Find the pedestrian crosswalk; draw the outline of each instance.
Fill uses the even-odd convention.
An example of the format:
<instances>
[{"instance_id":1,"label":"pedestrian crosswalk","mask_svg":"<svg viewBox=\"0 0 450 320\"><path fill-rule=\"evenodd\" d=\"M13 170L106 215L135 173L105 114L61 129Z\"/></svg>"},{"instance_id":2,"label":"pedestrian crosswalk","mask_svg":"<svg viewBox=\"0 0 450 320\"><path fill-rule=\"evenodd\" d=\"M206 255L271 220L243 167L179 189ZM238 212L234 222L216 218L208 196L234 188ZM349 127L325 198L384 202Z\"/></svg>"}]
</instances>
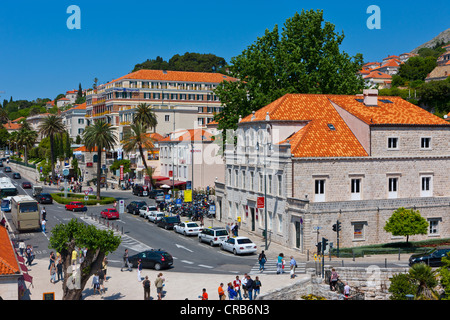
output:
<instances>
[{"instance_id":1,"label":"pedestrian crosswalk","mask_svg":"<svg viewBox=\"0 0 450 320\"><path fill-rule=\"evenodd\" d=\"M275 259L268 259L266 263L264 265L264 270L262 271L260 270L260 266L258 260L255 264L251 269L249 273L250 275L254 274L258 274L262 273L267 274L276 274L277 272L277 260ZM306 273L306 263L304 262L297 262L297 267L295 270L296 273ZM287 263L284 268L284 273L288 273L290 272L290 268L288 263Z\"/></svg>"}]
</instances>

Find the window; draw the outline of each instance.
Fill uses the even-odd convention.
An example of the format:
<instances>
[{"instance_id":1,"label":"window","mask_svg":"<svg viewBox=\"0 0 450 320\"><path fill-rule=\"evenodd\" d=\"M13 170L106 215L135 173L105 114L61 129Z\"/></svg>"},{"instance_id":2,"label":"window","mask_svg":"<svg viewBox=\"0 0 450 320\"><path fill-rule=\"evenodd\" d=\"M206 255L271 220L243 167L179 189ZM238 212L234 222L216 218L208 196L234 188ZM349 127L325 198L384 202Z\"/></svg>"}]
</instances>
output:
<instances>
[{"instance_id":1,"label":"window","mask_svg":"<svg viewBox=\"0 0 450 320\"><path fill-rule=\"evenodd\" d=\"M364 240L364 222L354 222L353 225L353 240Z\"/></svg>"},{"instance_id":2,"label":"window","mask_svg":"<svg viewBox=\"0 0 450 320\"><path fill-rule=\"evenodd\" d=\"M325 201L325 180L315 180L315 199L313 199L317 202L321 202Z\"/></svg>"},{"instance_id":3,"label":"window","mask_svg":"<svg viewBox=\"0 0 450 320\"><path fill-rule=\"evenodd\" d=\"M264 184L263 175L260 171L259 176L259 187L258 191L261 192L265 191L264 190Z\"/></svg>"},{"instance_id":4,"label":"window","mask_svg":"<svg viewBox=\"0 0 450 320\"><path fill-rule=\"evenodd\" d=\"M272 194L272 175L268 175L268 182L267 180L268 185L267 192L270 194Z\"/></svg>"},{"instance_id":5,"label":"window","mask_svg":"<svg viewBox=\"0 0 450 320\"><path fill-rule=\"evenodd\" d=\"M351 179L351 200L360 200L361 198L361 179Z\"/></svg>"},{"instance_id":6,"label":"window","mask_svg":"<svg viewBox=\"0 0 450 320\"><path fill-rule=\"evenodd\" d=\"M84 119L78 119L78 124L84 124Z\"/></svg>"},{"instance_id":7,"label":"window","mask_svg":"<svg viewBox=\"0 0 450 320\"><path fill-rule=\"evenodd\" d=\"M420 196L423 197L431 197L433 192L432 191L432 176L421 176L421 192Z\"/></svg>"},{"instance_id":8,"label":"window","mask_svg":"<svg viewBox=\"0 0 450 320\"><path fill-rule=\"evenodd\" d=\"M421 140L421 149L430 149L431 147L431 138L429 137L422 137Z\"/></svg>"},{"instance_id":9,"label":"window","mask_svg":"<svg viewBox=\"0 0 450 320\"><path fill-rule=\"evenodd\" d=\"M170 115L165 115L165 122L169 122L170 120Z\"/></svg>"},{"instance_id":10,"label":"window","mask_svg":"<svg viewBox=\"0 0 450 320\"><path fill-rule=\"evenodd\" d=\"M253 192L254 188L254 172L252 171L250 171L250 190L252 190Z\"/></svg>"},{"instance_id":11,"label":"window","mask_svg":"<svg viewBox=\"0 0 450 320\"><path fill-rule=\"evenodd\" d=\"M236 168L234 175L235 175L234 178L234 186L237 187L238 187L238 180L239 172Z\"/></svg>"},{"instance_id":12,"label":"window","mask_svg":"<svg viewBox=\"0 0 450 320\"><path fill-rule=\"evenodd\" d=\"M388 198L397 198L398 196L397 192L398 190L398 178L389 178L388 181Z\"/></svg>"},{"instance_id":13,"label":"window","mask_svg":"<svg viewBox=\"0 0 450 320\"><path fill-rule=\"evenodd\" d=\"M394 137L389 137L388 140L388 149L398 149L398 138Z\"/></svg>"},{"instance_id":14,"label":"window","mask_svg":"<svg viewBox=\"0 0 450 320\"><path fill-rule=\"evenodd\" d=\"M439 219L433 218L435 219L429 219L429 235L438 235L439 233Z\"/></svg>"},{"instance_id":15,"label":"window","mask_svg":"<svg viewBox=\"0 0 450 320\"><path fill-rule=\"evenodd\" d=\"M278 186L277 191L278 196L281 196L282 194L282 175L277 175L278 182Z\"/></svg>"}]
</instances>

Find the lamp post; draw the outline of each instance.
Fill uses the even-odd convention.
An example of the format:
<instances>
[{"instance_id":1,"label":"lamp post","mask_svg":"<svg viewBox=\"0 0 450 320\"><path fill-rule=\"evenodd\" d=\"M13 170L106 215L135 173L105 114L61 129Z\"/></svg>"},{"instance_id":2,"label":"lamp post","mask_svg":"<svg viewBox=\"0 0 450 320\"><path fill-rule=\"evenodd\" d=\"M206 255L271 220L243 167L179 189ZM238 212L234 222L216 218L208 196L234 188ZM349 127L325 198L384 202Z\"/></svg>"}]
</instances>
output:
<instances>
[{"instance_id":1,"label":"lamp post","mask_svg":"<svg viewBox=\"0 0 450 320\"><path fill-rule=\"evenodd\" d=\"M264 174L263 172L264 178L264 201L265 227L265 250L268 250L268 236L267 215L267 174L266 170L267 146L270 150L271 148L271 143L266 142L262 143L262 147L264 150L264 160L263 164L264 168ZM260 146L258 141L256 145L256 150L260 152Z\"/></svg>"}]
</instances>

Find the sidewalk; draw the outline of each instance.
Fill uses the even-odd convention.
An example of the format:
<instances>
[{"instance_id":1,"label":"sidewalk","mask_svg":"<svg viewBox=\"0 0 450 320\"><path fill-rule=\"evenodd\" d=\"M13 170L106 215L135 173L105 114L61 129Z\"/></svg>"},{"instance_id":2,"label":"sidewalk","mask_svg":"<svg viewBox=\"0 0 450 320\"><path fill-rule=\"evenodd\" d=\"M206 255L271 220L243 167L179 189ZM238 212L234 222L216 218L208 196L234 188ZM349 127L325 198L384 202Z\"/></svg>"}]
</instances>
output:
<instances>
[{"instance_id":1,"label":"sidewalk","mask_svg":"<svg viewBox=\"0 0 450 320\"><path fill-rule=\"evenodd\" d=\"M157 300L156 290L154 283L158 273L162 272L165 279L164 295L163 300L199 300L198 296L202 294L202 289L206 288L210 300L219 300L217 290L221 282L224 283L224 289L226 292L227 284L235 279L235 275L225 274L218 274L180 273L167 270L157 271L150 269L144 269L141 273L142 278L148 276L151 283L151 299ZM135 268L131 271L125 271L121 272L120 268L108 267L107 272L107 282L104 283L106 291L104 294L94 294L92 286L92 278L87 284L83 292L83 300L143 300L144 294L142 283L137 281L137 271ZM26 283L30 293L26 299L35 300L42 300L44 293L51 292L55 292L55 300L61 300L63 295L62 282L50 283L50 274L48 269L48 261L44 259L39 260L35 260L29 269L29 273L33 278L33 285ZM289 272L283 274L277 275L262 274L258 275L262 283L261 294L269 293L267 292L279 289L292 284L302 279L310 278L310 275L298 274L295 279L290 279ZM243 275L239 275L241 280ZM254 275L251 279L255 279Z\"/></svg>"}]
</instances>

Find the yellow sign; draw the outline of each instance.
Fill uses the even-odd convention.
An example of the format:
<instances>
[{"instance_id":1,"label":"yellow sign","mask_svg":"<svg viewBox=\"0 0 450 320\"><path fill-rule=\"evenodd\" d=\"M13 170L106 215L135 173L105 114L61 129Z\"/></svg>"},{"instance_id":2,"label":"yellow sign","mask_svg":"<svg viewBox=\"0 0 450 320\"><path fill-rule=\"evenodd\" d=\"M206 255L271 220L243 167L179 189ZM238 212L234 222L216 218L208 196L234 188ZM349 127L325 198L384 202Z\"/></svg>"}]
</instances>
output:
<instances>
[{"instance_id":1,"label":"yellow sign","mask_svg":"<svg viewBox=\"0 0 450 320\"><path fill-rule=\"evenodd\" d=\"M241 222L241 217L239 215L237 218L238 223L239 222Z\"/></svg>"},{"instance_id":2,"label":"yellow sign","mask_svg":"<svg viewBox=\"0 0 450 320\"><path fill-rule=\"evenodd\" d=\"M186 189L188 190L184 190L184 202L192 202L192 190Z\"/></svg>"}]
</instances>

